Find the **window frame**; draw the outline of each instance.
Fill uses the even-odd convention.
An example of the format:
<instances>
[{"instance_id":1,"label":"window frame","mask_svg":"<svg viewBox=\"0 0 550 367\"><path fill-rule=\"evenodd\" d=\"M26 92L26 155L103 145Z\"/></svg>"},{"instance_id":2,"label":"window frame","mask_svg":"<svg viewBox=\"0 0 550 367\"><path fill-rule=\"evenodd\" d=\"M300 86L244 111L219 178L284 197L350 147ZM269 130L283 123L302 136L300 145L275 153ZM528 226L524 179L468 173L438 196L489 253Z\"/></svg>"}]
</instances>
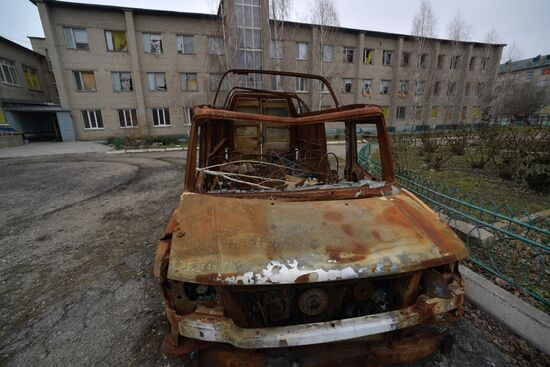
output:
<instances>
[{"instance_id":1,"label":"window frame","mask_svg":"<svg viewBox=\"0 0 550 367\"><path fill-rule=\"evenodd\" d=\"M111 78L113 86L113 91L117 93L122 93L133 92L133 77L132 72L128 71L112 71L111 74ZM130 78L129 80L130 84L130 89L123 89L122 87L123 83L122 77L121 79L122 74L129 74ZM118 90L116 89L115 82L115 75L118 74L118 85L120 85L120 89Z\"/></svg>"},{"instance_id":2,"label":"window frame","mask_svg":"<svg viewBox=\"0 0 550 367\"><path fill-rule=\"evenodd\" d=\"M295 82L295 89L296 93L309 93L309 82L308 78L306 78L296 77ZM305 89L301 89L301 87L305 87Z\"/></svg>"},{"instance_id":3,"label":"window frame","mask_svg":"<svg viewBox=\"0 0 550 367\"><path fill-rule=\"evenodd\" d=\"M144 53L150 55L160 55L164 53L163 46L162 33L150 32L142 32L143 42ZM159 44L159 48L158 51L153 52L151 46L151 36L155 36L155 38L158 37Z\"/></svg>"},{"instance_id":4,"label":"window frame","mask_svg":"<svg viewBox=\"0 0 550 367\"><path fill-rule=\"evenodd\" d=\"M119 128L123 129L136 128L139 126L136 109L117 109L118 116L119 120ZM120 119L123 117L124 121Z\"/></svg>"},{"instance_id":5,"label":"window frame","mask_svg":"<svg viewBox=\"0 0 550 367\"><path fill-rule=\"evenodd\" d=\"M362 92L363 94L372 95L373 79L363 79L362 86ZM368 88L365 88L365 84L366 86L368 83Z\"/></svg>"},{"instance_id":6,"label":"window frame","mask_svg":"<svg viewBox=\"0 0 550 367\"><path fill-rule=\"evenodd\" d=\"M380 82L380 86L379 91L380 95L389 95L391 91L391 80L387 79L382 79ZM387 90L383 89L385 88L384 86L385 82L387 85Z\"/></svg>"},{"instance_id":7,"label":"window frame","mask_svg":"<svg viewBox=\"0 0 550 367\"><path fill-rule=\"evenodd\" d=\"M75 87L75 91L79 93L90 93L97 92L97 84L95 76L95 72L92 70L72 70L73 78ZM94 88L92 89L84 89L85 84L82 75L83 73L92 74L94 78ZM79 81L82 88L83 89L78 89L78 85ZM77 77L78 74L78 79Z\"/></svg>"},{"instance_id":8,"label":"window frame","mask_svg":"<svg viewBox=\"0 0 550 367\"><path fill-rule=\"evenodd\" d=\"M407 68L411 66L410 65L411 52L402 52L401 58L401 62L400 66L403 68Z\"/></svg>"},{"instance_id":9,"label":"window frame","mask_svg":"<svg viewBox=\"0 0 550 367\"><path fill-rule=\"evenodd\" d=\"M104 128L103 120L102 119L101 110L97 109L93 109L89 110L81 110L81 114L83 121L84 126L84 130L103 130ZM91 112L92 114L93 112L95 128L93 125L92 127ZM87 119L89 127L86 127L86 119Z\"/></svg>"},{"instance_id":10,"label":"window frame","mask_svg":"<svg viewBox=\"0 0 550 367\"><path fill-rule=\"evenodd\" d=\"M13 86L22 87L21 83L15 62L11 60L3 58L0 58L0 82L9 85ZM9 74L10 78L13 82L9 82L6 78L6 71L4 67L8 69Z\"/></svg>"},{"instance_id":11,"label":"window frame","mask_svg":"<svg viewBox=\"0 0 550 367\"><path fill-rule=\"evenodd\" d=\"M375 54L376 54L375 49L365 48L364 47L363 54L363 64L366 65L372 65L374 64ZM369 58L369 51L373 52L370 58L370 62L368 62Z\"/></svg>"},{"instance_id":12,"label":"window frame","mask_svg":"<svg viewBox=\"0 0 550 367\"><path fill-rule=\"evenodd\" d=\"M196 54L195 49L195 38L194 34L176 34L176 50L178 54L187 55L194 55ZM185 39L187 38L191 38L192 42L192 49L191 51L187 51L185 47ZM181 51L180 48L180 44L181 46ZM181 38L181 43L180 41Z\"/></svg>"},{"instance_id":13,"label":"window frame","mask_svg":"<svg viewBox=\"0 0 550 367\"><path fill-rule=\"evenodd\" d=\"M23 65L22 66L23 74L25 82L26 85L29 90L38 91L42 91L40 83L37 69ZM27 80L26 75L27 72L29 72L29 80ZM37 84L36 88L34 84L35 80ZM35 78L32 77L34 76Z\"/></svg>"},{"instance_id":14,"label":"window frame","mask_svg":"<svg viewBox=\"0 0 550 367\"><path fill-rule=\"evenodd\" d=\"M382 59L382 64L385 66L392 66L393 64L393 57L394 51L390 50L383 50Z\"/></svg>"},{"instance_id":15,"label":"window frame","mask_svg":"<svg viewBox=\"0 0 550 367\"><path fill-rule=\"evenodd\" d=\"M280 40L271 40L270 43L270 58L275 59L283 59L284 57L284 41Z\"/></svg>"},{"instance_id":16,"label":"window frame","mask_svg":"<svg viewBox=\"0 0 550 367\"><path fill-rule=\"evenodd\" d=\"M305 61L309 60L309 43L305 42L296 42L296 59L301 61ZM300 46L302 46L302 44L305 48L305 58L301 58L300 55Z\"/></svg>"},{"instance_id":17,"label":"window frame","mask_svg":"<svg viewBox=\"0 0 550 367\"><path fill-rule=\"evenodd\" d=\"M220 56L224 56L225 54L225 46L224 42L223 37L219 36L208 36L207 41L207 53L210 55Z\"/></svg>"},{"instance_id":18,"label":"window frame","mask_svg":"<svg viewBox=\"0 0 550 367\"><path fill-rule=\"evenodd\" d=\"M153 127L171 127L171 123L170 114L169 108L165 107L166 108L153 108L151 109L153 118ZM160 116L161 116L162 114L162 125L161 122ZM155 115L156 117L156 124L155 121Z\"/></svg>"},{"instance_id":19,"label":"window frame","mask_svg":"<svg viewBox=\"0 0 550 367\"><path fill-rule=\"evenodd\" d=\"M182 72L184 73L180 73L180 87L181 91L188 92L195 92L199 91L198 82L198 75L195 71L194 73ZM188 76L194 76L195 86L195 88L189 88L189 80L190 80ZM185 76L185 81L186 87L184 89L184 78Z\"/></svg>"},{"instance_id":20,"label":"window frame","mask_svg":"<svg viewBox=\"0 0 550 367\"><path fill-rule=\"evenodd\" d=\"M342 78L342 93L345 94L352 94L353 92L353 78ZM347 86L349 83L349 91L347 90Z\"/></svg>"},{"instance_id":21,"label":"window frame","mask_svg":"<svg viewBox=\"0 0 550 367\"><path fill-rule=\"evenodd\" d=\"M125 30L105 30L104 32L106 44L107 51L110 52L128 52L128 42L126 32ZM124 34L125 42L126 40L126 45L124 49L119 50L115 49L114 44L113 32L122 33ZM110 42L109 44L108 32L110 35ZM109 48L110 44L112 47L112 49Z\"/></svg>"},{"instance_id":22,"label":"window frame","mask_svg":"<svg viewBox=\"0 0 550 367\"><path fill-rule=\"evenodd\" d=\"M334 45L330 44L323 44L322 47L321 61L327 63L332 63L333 61L334 49ZM325 52L326 50L330 50L330 57L327 57L327 52Z\"/></svg>"},{"instance_id":23,"label":"window frame","mask_svg":"<svg viewBox=\"0 0 550 367\"><path fill-rule=\"evenodd\" d=\"M192 107L183 107L183 114L184 118L183 125L186 126L190 127L192 124Z\"/></svg>"},{"instance_id":24,"label":"window frame","mask_svg":"<svg viewBox=\"0 0 550 367\"><path fill-rule=\"evenodd\" d=\"M151 92L167 92L167 83L166 72L147 72L148 87L148 91ZM160 88L157 87L157 75L162 75L164 78L164 89ZM154 82L154 86L150 85L152 80ZM151 79L151 75L153 76Z\"/></svg>"},{"instance_id":25,"label":"window frame","mask_svg":"<svg viewBox=\"0 0 550 367\"><path fill-rule=\"evenodd\" d=\"M344 46L342 50L343 62L343 63L348 64L348 63L353 64L355 61L355 47ZM350 56L351 54L351 58L350 60Z\"/></svg>"},{"instance_id":26,"label":"window frame","mask_svg":"<svg viewBox=\"0 0 550 367\"><path fill-rule=\"evenodd\" d=\"M406 118L406 106L397 106L396 111L396 120L405 120Z\"/></svg>"},{"instance_id":27,"label":"window frame","mask_svg":"<svg viewBox=\"0 0 550 367\"><path fill-rule=\"evenodd\" d=\"M88 33L86 28L78 27L62 27L66 43L66 47L67 49L76 50L89 50L89 40ZM78 47L79 42L78 44L76 41L77 38L75 32L83 32L86 36L86 42L85 47ZM70 47L69 42L71 40L73 47ZM70 35L70 39L67 37Z\"/></svg>"}]
</instances>

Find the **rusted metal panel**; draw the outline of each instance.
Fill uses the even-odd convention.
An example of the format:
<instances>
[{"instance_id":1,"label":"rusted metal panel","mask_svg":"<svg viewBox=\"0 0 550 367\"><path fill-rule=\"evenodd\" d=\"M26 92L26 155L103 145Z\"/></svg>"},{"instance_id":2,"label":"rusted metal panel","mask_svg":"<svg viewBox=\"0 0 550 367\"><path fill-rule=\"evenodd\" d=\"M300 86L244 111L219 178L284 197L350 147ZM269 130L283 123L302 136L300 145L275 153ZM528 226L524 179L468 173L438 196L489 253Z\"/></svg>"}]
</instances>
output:
<instances>
[{"instance_id":1,"label":"rusted metal panel","mask_svg":"<svg viewBox=\"0 0 550 367\"><path fill-rule=\"evenodd\" d=\"M209 195L185 194L175 214L179 231L185 232L185 236L173 238L168 271L168 279L209 284L291 284L295 282L316 282L367 277L403 273L460 260L466 256L466 250L461 240L432 212L427 210L409 195L402 192L398 194L362 199L327 201L285 202L256 199L246 200Z\"/></svg>"}]
</instances>

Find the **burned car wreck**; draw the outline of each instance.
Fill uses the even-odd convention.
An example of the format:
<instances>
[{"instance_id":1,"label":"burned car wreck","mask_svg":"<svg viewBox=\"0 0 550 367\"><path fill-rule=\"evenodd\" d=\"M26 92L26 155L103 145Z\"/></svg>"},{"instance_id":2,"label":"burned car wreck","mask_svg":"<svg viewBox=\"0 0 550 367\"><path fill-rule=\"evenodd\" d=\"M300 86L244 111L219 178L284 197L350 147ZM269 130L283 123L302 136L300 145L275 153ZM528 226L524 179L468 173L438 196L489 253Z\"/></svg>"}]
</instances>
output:
<instances>
[{"instance_id":1,"label":"burned car wreck","mask_svg":"<svg viewBox=\"0 0 550 367\"><path fill-rule=\"evenodd\" d=\"M215 108L218 92L212 106L194 107L188 151L184 192L159 244L154 265L154 273L160 284L170 331L163 344L162 349L202 365L250 366L378 365L410 362L428 356L446 344L445 337L428 325L456 320L462 315L463 283L457 263L468 255L464 244L436 214L413 194L399 187L394 174L388 134L381 107L371 105L340 105L330 85L323 77L290 72L230 70L223 76L256 74L277 75L287 78L309 78L326 85L336 107L312 112L296 93L236 87L228 91L223 107ZM358 163L358 131L370 131L380 151L381 178L367 171ZM326 123L342 124L346 139L345 160L327 151Z\"/></svg>"}]
</instances>

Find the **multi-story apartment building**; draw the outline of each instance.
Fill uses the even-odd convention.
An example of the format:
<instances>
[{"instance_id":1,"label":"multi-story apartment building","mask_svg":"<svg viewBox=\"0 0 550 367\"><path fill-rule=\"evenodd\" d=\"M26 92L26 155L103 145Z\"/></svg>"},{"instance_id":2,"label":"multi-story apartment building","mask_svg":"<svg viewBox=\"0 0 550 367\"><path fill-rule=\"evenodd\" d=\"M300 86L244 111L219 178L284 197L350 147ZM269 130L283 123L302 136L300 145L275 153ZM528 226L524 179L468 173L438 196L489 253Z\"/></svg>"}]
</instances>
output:
<instances>
[{"instance_id":1,"label":"multi-story apartment building","mask_svg":"<svg viewBox=\"0 0 550 367\"><path fill-rule=\"evenodd\" d=\"M221 74L229 68L270 69L320 74L330 79L341 103L373 103L383 107L390 127L398 129L410 128L414 125L452 124L478 119L484 92L492 90L503 45L497 45L430 39L422 44L429 46L419 49L413 36L335 27L324 28L309 24L277 21L269 18L268 0L222 0L217 14L201 14L62 2L50 0L33 0L39 11L46 40L34 50L42 53L47 48L57 83L61 106L71 110L78 139L99 139L127 134L140 135L185 134L191 119L191 107L198 104L210 103ZM295 91L314 109L330 107L326 90L308 80L292 78L261 77L253 75L232 80L222 86L225 91L234 85Z\"/></svg>"},{"instance_id":2,"label":"multi-story apartment building","mask_svg":"<svg viewBox=\"0 0 550 367\"><path fill-rule=\"evenodd\" d=\"M7 139L21 143L25 140L39 139L58 140L74 140L72 120L69 113L54 103L56 98L56 92L53 77L49 70L46 58L42 55L26 48L3 37L0 37L0 133L6 136L1 140Z\"/></svg>"},{"instance_id":3,"label":"multi-story apartment building","mask_svg":"<svg viewBox=\"0 0 550 367\"><path fill-rule=\"evenodd\" d=\"M524 88L532 90L532 97L536 98L540 100L541 106L538 111L531 111L542 116L539 117L546 122L550 121L548 115L550 115L550 55L538 55L536 57L514 61L509 61L500 65L497 78L495 85L495 109L501 112L502 117L506 117L507 108L503 104L521 94L525 93ZM533 93L534 89L538 91Z\"/></svg>"}]
</instances>

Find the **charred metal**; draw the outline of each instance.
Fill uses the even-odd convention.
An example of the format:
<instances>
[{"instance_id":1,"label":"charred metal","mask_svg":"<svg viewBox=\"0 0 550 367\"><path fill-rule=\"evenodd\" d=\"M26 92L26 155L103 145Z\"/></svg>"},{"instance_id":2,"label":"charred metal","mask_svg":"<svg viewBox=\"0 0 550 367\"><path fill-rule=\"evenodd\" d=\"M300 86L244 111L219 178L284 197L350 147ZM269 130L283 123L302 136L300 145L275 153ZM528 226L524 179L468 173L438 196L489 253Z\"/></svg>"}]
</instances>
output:
<instances>
[{"instance_id":1,"label":"charred metal","mask_svg":"<svg viewBox=\"0 0 550 367\"><path fill-rule=\"evenodd\" d=\"M187 160L184 192L157 250L154 267L164 300L170 332L163 344L164 350L194 361L198 365L237 365L258 366L291 360L301 366L355 363L359 365L379 365L410 362L427 356L439 349L445 337L434 332L418 329L424 325L453 321L462 316L463 286L457 263L467 255L463 242L428 207L412 194L399 188L395 177L386 126L381 108L369 105L340 106L328 82L322 77L307 74L266 71L231 70L224 75L252 73L316 79L327 86L335 105L332 109L312 112L295 93L236 88L229 92L222 107L200 106L194 108ZM358 162L358 141L367 136L378 144L382 174L378 177L366 171ZM340 123L345 127L346 148L344 161L328 151L324 125L329 122Z\"/></svg>"}]
</instances>

